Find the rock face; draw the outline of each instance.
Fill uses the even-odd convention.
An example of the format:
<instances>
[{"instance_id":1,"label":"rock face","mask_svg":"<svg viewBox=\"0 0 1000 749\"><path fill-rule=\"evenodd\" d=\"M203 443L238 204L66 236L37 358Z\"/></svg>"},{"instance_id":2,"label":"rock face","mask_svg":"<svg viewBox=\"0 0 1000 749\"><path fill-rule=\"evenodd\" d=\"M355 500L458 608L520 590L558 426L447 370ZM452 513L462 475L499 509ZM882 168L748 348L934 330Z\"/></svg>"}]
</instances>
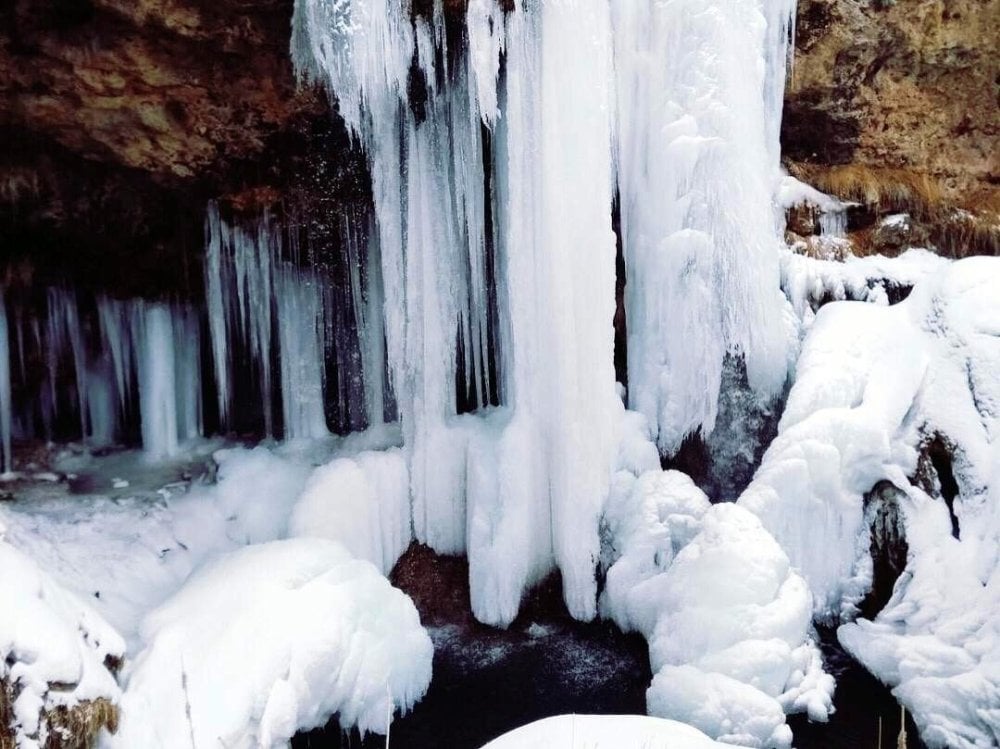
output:
<instances>
[{"instance_id":1,"label":"rock face","mask_svg":"<svg viewBox=\"0 0 1000 749\"><path fill-rule=\"evenodd\" d=\"M30 273L46 275L71 265L84 276L120 276L109 283L122 293L152 293L193 284L202 237L201 216L207 199L220 196L236 209L254 209L303 192L318 206L364 198L368 190L364 163L320 93L296 88L288 53L292 0L16 0L0 5L0 135L8 146L0 152L0 261L30 256ZM800 0L794 72L787 97L783 141L791 169L802 168L819 183L832 170L863 167L873 179L927 181L944 200L975 210L998 210L998 115L1000 0ZM460 19L465 0L447 0L447 11ZM414 0L414 13L430 13L431 0ZM836 192L836 179L823 186Z\"/></svg>"},{"instance_id":2,"label":"rock face","mask_svg":"<svg viewBox=\"0 0 1000 749\"><path fill-rule=\"evenodd\" d=\"M1000 211L1000 139L1000 53L996 50L1000 32L1000 2L996 0L799 0L794 66L786 99L782 138L785 158L812 167L813 175L828 167L861 166L889 181L926 175L939 199L968 209Z\"/></svg>"},{"instance_id":3,"label":"rock face","mask_svg":"<svg viewBox=\"0 0 1000 749\"><path fill-rule=\"evenodd\" d=\"M72 274L74 282L102 284L121 294L183 293L198 288L205 201L222 195L235 210L271 205L295 190L314 189L347 201L368 190L363 160L350 148L345 130L330 115L330 104L316 91L296 87L288 52L292 0L17 0L0 8L0 134L7 145L0 156L0 264L18 263L19 276Z\"/></svg>"},{"instance_id":4,"label":"rock face","mask_svg":"<svg viewBox=\"0 0 1000 749\"><path fill-rule=\"evenodd\" d=\"M5 126L29 130L83 157L143 170L162 183L195 176L231 160L262 152L267 137L286 124L291 116L318 102L307 93L297 95L287 52L291 6L290 0L253 0L249 2L198 0L56 0L45 3L17 0L0 15L0 111Z\"/></svg>"}]
</instances>

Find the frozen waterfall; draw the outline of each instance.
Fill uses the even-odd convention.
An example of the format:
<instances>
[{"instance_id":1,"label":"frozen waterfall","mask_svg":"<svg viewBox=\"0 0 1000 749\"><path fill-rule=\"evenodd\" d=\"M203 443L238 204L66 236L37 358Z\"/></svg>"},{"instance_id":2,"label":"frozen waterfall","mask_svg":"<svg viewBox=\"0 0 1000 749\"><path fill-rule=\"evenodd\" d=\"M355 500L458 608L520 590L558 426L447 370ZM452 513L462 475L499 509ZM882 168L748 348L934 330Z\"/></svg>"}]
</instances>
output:
<instances>
[{"instance_id":1,"label":"frozen waterfall","mask_svg":"<svg viewBox=\"0 0 1000 749\"><path fill-rule=\"evenodd\" d=\"M206 433L316 440L399 420L414 536L439 552L469 555L473 608L482 620L505 625L516 616L524 590L550 571L560 570L568 609L582 620L596 616L599 527L621 451L622 406L615 384L616 243L611 210L620 200L628 347L627 405L645 416L662 455L673 454L687 435L713 430L724 360L743 357L751 390L764 402L783 387L787 372L786 303L780 290L773 188L778 174L778 125L792 10L789 0L639 3L628 0L533 1L470 0L463 18L438 0L416 15L408 0L296 1L291 52L298 75L325 84L370 167L372 204L329 217L335 240L314 247L308 222L287 206L246 219L208 205L202 285L192 300L127 300L56 286L42 290L6 289L0 350L10 370L0 370L0 430L7 469L12 439L83 439L93 446L140 443L155 459L174 455L185 442Z\"/></svg>"},{"instance_id":2,"label":"frozen waterfall","mask_svg":"<svg viewBox=\"0 0 1000 749\"><path fill-rule=\"evenodd\" d=\"M469 553L473 604L479 618L502 625L515 617L524 588L555 566L562 572L567 606L580 619L595 616L597 529L617 450L613 341L615 246L610 217L616 191L621 195L629 328L629 402L653 423L662 452L673 453L687 433L713 428L724 357L744 355L751 386L765 400L781 390L787 374L785 303L779 288L778 235L770 194L779 169L777 136L792 3L728 0L712 3L518 2L506 13L495 0L471 0L460 35L438 0L430 17L415 15L404 0L361 0L339 3L298 0L293 23L292 56L300 77L325 83L368 156L372 174L387 312L387 348L409 462L415 533L441 553ZM473 415L462 414L456 401L456 377L472 394ZM464 37L468 44L449 49L449 40Z\"/></svg>"}]
</instances>

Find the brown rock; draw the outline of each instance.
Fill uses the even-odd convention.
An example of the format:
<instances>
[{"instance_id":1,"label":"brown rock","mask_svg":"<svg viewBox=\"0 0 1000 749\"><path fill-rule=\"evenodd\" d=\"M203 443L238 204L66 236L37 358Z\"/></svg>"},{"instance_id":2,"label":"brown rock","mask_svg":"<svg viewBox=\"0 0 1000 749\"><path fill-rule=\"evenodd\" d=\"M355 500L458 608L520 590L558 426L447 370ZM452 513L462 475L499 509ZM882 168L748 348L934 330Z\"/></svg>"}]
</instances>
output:
<instances>
[{"instance_id":1,"label":"brown rock","mask_svg":"<svg viewBox=\"0 0 1000 749\"><path fill-rule=\"evenodd\" d=\"M790 77L782 135L784 154L793 161L824 165L855 164L877 169L906 170L926 174L938 183L945 199L961 205L983 190L995 195L1000 177L998 94L1000 87L1000 0L800 0L794 67Z\"/></svg>"}]
</instances>

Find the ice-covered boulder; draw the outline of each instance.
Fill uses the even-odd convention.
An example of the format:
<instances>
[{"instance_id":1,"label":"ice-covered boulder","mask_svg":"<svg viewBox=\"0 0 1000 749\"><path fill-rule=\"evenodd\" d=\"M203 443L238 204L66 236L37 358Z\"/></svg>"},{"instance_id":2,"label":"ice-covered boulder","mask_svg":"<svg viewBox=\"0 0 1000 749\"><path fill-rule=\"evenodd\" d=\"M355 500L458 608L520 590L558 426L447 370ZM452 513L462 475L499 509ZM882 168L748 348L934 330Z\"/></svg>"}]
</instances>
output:
<instances>
[{"instance_id":1,"label":"ice-covered boulder","mask_svg":"<svg viewBox=\"0 0 1000 749\"><path fill-rule=\"evenodd\" d=\"M708 498L685 474L675 471L647 471L636 479L624 471L618 473L604 519L610 559L600 612L626 630L638 631L647 638L654 679L646 695L649 714L690 724L713 738L752 747L788 747L792 736L785 720L786 713L808 711L812 719L825 720L830 712L833 680L823 672L821 658L811 636L812 599L803 579L792 570L786 554L753 514L734 504L710 505Z\"/></svg>"},{"instance_id":2,"label":"ice-covered boulder","mask_svg":"<svg viewBox=\"0 0 1000 749\"><path fill-rule=\"evenodd\" d=\"M787 556L754 515L734 504L713 505L701 518L701 529L657 581L655 625L647 635L655 678L646 696L649 713L689 723L717 739L755 747L790 747L792 733L785 723L785 712L809 712L811 718L825 721L831 709L833 679L824 674L811 633L811 597L803 579L792 570Z\"/></svg>"},{"instance_id":3,"label":"ice-covered boulder","mask_svg":"<svg viewBox=\"0 0 1000 749\"><path fill-rule=\"evenodd\" d=\"M896 486L909 557L886 606L872 621L861 620L841 626L838 637L848 650L882 680L911 711L925 741L931 746L969 749L1000 743L1000 521L1000 276L1000 259L971 258L952 263L936 260L937 270L917 278L911 295L891 308L848 301L822 307L804 342L795 380L777 436L740 504L760 517L813 589L816 615L831 620L856 616L856 604L872 584L871 538L864 512L864 496L883 481ZM907 268L913 259L899 258L900 267Z\"/></svg>"},{"instance_id":4,"label":"ice-covered boulder","mask_svg":"<svg viewBox=\"0 0 1000 749\"><path fill-rule=\"evenodd\" d=\"M220 557L198 570L177 594L145 618L140 631L145 645L130 671L122 701L122 721L118 735L104 737L106 747L168 749L180 746L281 747L299 730L320 727L336 714L342 726L385 733L395 710L407 711L425 692L430 682L433 647L411 600L390 585L371 563L354 558L342 545L319 538L298 538L246 547Z\"/></svg>"}]
</instances>

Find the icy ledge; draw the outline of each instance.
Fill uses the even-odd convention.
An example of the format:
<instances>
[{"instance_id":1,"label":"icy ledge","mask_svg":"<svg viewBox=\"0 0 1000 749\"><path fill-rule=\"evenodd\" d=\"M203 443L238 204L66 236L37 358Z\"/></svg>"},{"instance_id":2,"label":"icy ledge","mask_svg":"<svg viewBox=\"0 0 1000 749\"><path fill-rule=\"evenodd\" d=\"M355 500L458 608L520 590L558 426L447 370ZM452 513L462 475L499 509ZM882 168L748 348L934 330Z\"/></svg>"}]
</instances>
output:
<instances>
[{"instance_id":1,"label":"icy ledge","mask_svg":"<svg viewBox=\"0 0 1000 749\"><path fill-rule=\"evenodd\" d=\"M424 694L430 682L433 646L411 601L387 581L371 563L356 559L339 544L325 540L300 538L249 546L221 557L201 568L175 596L145 618L140 631L146 646L131 670L121 704L123 721L116 736L105 735L104 747L167 749L182 746L283 747L297 731L323 726L335 713L343 725L385 734L395 708L406 711Z\"/></svg>"},{"instance_id":2,"label":"icy ledge","mask_svg":"<svg viewBox=\"0 0 1000 749\"><path fill-rule=\"evenodd\" d=\"M674 721L642 716L564 715L543 719L514 730L488 743L482 749L708 749L722 746L695 729Z\"/></svg>"}]
</instances>

